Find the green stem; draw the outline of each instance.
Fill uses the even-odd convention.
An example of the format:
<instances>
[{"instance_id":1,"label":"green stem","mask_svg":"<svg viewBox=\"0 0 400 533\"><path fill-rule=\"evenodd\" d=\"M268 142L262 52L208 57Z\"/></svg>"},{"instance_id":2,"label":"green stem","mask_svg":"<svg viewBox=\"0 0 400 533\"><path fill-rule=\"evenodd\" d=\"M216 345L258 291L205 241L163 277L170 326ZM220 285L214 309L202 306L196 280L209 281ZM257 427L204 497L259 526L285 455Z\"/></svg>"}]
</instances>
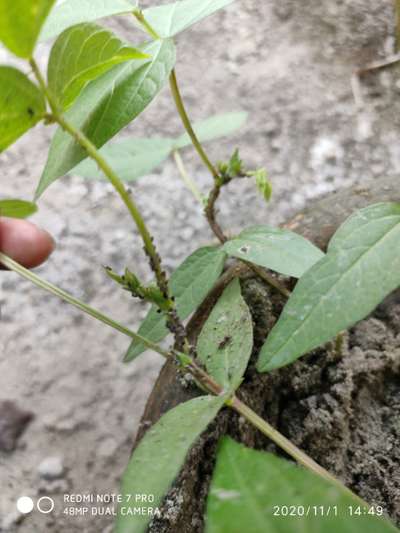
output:
<instances>
[{"instance_id":1,"label":"green stem","mask_svg":"<svg viewBox=\"0 0 400 533\"><path fill-rule=\"evenodd\" d=\"M205 197L201 193L196 184L191 178L187 172L182 159L178 150L173 150L173 155L175 162L183 181L187 187L192 193L194 197L198 200L200 204L204 207L205 201Z\"/></svg>"},{"instance_id":2,"label":"green stem","mask_svg":"<svg viewBox=\"0 0 400 533\"><path fill-rule=\"evenodd\" d=\"M138 21L143 27L146 31L153 39L157 40L161 39L160 35L156 32L154 28L148 23L143 15L143 12L138 8L136 8L133 12L133 14Z\"/></svg>"},{"instance_id":3,"label":"green stem","mask_svg":"<svg viewBox=\"0 0 400 533\"><path fill-rule=\"evenodd\" d=\"M186 111L176 78L175 70L173 69L170 75L170 87L178 112L185 128L194 146L203 162L215 179L219 177L219 173L209 159L195 133L193 129L189 118ZM146 31L152 38L158 40L162 38L160 36L156 31L147 21L144 16L142 11L138 8L133 11L133 14L138 21Z\"/></svg>"},{"instance_id":4,"label":"green stem","mask_svg":"<svg viewBox=\"0 0 400 533\"><path fill-rule=\"evenodd\" d=\"M152 236L150 234L138 208L132 198L119 178L99 152L94 144L78 129L66 120L59 108L57 101L48 89L39 69L34 59L30 59L30 63L34 73L48 101L55 121L60 125L62 129L71 135L75 140L97 164L111 183L122 199L135 223L144 244L145 251L149 258L151 267L155 274L158 285L166 298L169 299L169 293L167 279L165 273L162 268L161 260L154 245Z\"/></svg>"},{"instance_id":5,"label":"green stem","mask_svg":"<svg viewBox=\"0 0 400 533\"><path fill-rule=\"evenodd\" d=\"M346 486L297 447L283 435L279 432L236 397L227 402L229 406L254 426L300 464L340 489L346 492L363 506L369 507L369 504L363 500L350 490Z\"/></svg>"},{"instance_id":6,"label":"green stem","mask_svg":"<svg viewBox=\"0 0 400 533\"><path fill-rule=\"evenodd\" d=\"M170 84L175 103L180 116L186 130L191 139L193 144L204 163L210 171L215 180L215 184L207 200L205 210L206 217L212 230L221 243L223 244L227 239L222 229L216 220L215 209L215 204L219 196L221 187L219 184L219 173L210 161L203 148L194 131L184 105L180 92L174 69L170 76ZM251 263L247 263L250 268L265 281L275 288L286 297L290 297L290 292L263 269L256 266ZM184 174L181 175L185 180Z\"/></svg>"},{"instance_id":7,"label":"green stem","mask_svg":"<svg viewBox=\"0 0 400 533\"><path fill-rule=\"evenodd\" d=\"M136 204L126 189L121 181L103 157L89 139L65 119L61 114L55 117L60 126L67 132L85 149L89 156L95 161L119 194L131 215L135 223L144 244L144 248L156 277L157 282L160 289L166 298L170 298L166 275L162 268L160 257L154 245L152 236L151 236Z\"/></svg>"},{"instance_id":8,"label":"green stem","mask_svg":"<svg viewBox=\"0 0 400 533\"><path fill-rule=\"evenodd\" d=\"M10 270L13 271L42 289L58 297L89 315L131 338L142 343L148 348L158 353L164 357L169 357L169 353L151 341L132 331L88 305L56 286L38 276L25 268L6 255L0 252L0 262Z\"/></svg>"},{"instance_id":9,"label":"green stem","mask_svg":"<svg viewBox=\"0 0 400 533\"><path fill-rule=\"evenodd\" d=\"M170 75L170 86L171 90L177 110L181 118L183 124L192 142L194 147L205 165L216 180L219 176L219 173L209 159L195 133L192 126L184 105L177 82L175 70L173 69Z\"/></svg>"}]
</instances>

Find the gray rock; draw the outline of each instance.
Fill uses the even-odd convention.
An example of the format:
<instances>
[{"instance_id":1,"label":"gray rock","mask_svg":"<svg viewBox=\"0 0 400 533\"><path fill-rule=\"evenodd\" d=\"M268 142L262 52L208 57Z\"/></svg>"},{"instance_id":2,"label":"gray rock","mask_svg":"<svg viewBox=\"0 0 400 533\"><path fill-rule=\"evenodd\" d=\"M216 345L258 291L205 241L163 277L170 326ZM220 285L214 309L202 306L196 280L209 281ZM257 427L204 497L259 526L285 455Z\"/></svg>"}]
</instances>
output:
<instances>
[{"instance_id":1,"label":"gray rock","mask_svg":"<svg viewBox=\"0 0 400 533\"><path fill-rule=\"evenodd\" d=\"M63 462L61 457L57 456L46 457L39 465L38 468L39 475L43 478L49 480L57 479L63 477L64 471L64 467Z\"/></svg>"}]
</instances>

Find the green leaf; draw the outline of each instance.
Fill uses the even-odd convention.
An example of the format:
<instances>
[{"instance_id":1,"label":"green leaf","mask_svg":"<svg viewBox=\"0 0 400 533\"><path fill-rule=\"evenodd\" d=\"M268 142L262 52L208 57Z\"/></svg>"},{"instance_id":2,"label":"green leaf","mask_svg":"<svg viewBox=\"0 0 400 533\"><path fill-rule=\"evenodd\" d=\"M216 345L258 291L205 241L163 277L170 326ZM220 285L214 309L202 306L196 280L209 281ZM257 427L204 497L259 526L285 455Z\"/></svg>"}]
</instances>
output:
<instances>
[{"instance_id":1,"label":"green leaf","mask_svg":"<svg viewBox=\"0 0 400 533\"><path fill-rule=\"evenodd\" d=\"M179 317L183 320L189 316L201 303L218 279L222 271L226 257L221 248L205 247L199 249L189 256L177 269L172 275L170 281L170 286L171 292L174 297ZM138 333L155 342L159 342L168 335L168 330L165 324L165 316L157 312L156 308L152 307L139 329ZM125 362L131 361L143 352L147 348L141 343L133 340L125 357Z\"/></svg>"},{"instance_id":2,"label":"green leaf","mask_svg":"<svg viewBox=\"0 0 400 533\"><path fill-rule=\"evenodd\" d=\"M144 175L149 174L152 170L158 166L169 156L173 146L173 139L161 138L140 139L134 138L128 138L121 141L106 145L99 151L113 169L121 180L128 181L133 181ZM104 175L98 168L94 161L90 159L86 159L71 171L73 174L88 178L101 179L105 179Z\"/></svg>"},{"instance_id":3,"label":"green leaf","mask_svg":"<svg viewBox=\"0 0 400 533\"><path fill-rule=\"evenodd\" d=\"M226 173L228 177L233 178L237 177L242 174L243 174L243 162L240 157L239 150L237 149L236 148L230 159L228 163L228 165Z\"/></svg>"},{"instance_id":4,"label":"green leaf","mask_svg":"<svg viewBox=\"0 0 400 533\"><path fill-rule=\"evenodd\" d=\"M238 387L246 370L253 346L253 325L251 315L246 303L242 297L239 280L235 279L224 291L209 316L200 334L197 345L198 358L204 363L207 371L215 380L227 390L231 390Z\"/></svg>"},{"instance_id":5,"label":"green leaf","mask_svg":"<svg viewBox=\"0 0 400 533\"><path fill-rule=\"evenodd\" d=\"M208 16L232 3L235 0L184 0L173 3L149 8L142 11L146 20L161 38L172 37Z\"/></svg>"},{"instance_id":6,"label":"green leaf","mask_svg":"<svg viewBox=\"0 0 400 533\"><path fill-rule=\"evenodd\" d=\"M46 110L44 99L38 87L29 80L27 76L15 68L6 66L0 66L0 152L9 146L27 131L34 126L43 118Z\"/></svg>"},{"instance_id":7,"label":"green leaf","mask_svg":"<svg viewBox=\"0 0 400 533\"><path fill-rule=\"evenodd\" d=\"M26 58L30 58L34 49L41 28L45 20L55 1L56 0L0 0L0 41L10 50L19 57Z\"/></svg>"},{"instance_id":8,"label":"green leaf","mask_svg":"<svg viewBox=\"0 0 400 533\"><path fill-rule=\"evenodd\" d=\"M5 200L0 200L0 217L22 218L26 218L34 214L37 210L37 205L31 202L21 200L17 199L7 199Z\"/></svg>"},{"instance_id":9,"label":"green leaf","mask_svg":"<svg viewBox=\"0 0 400 533\"><path fill-rule=\"evenodd\" d=\"M224 248L228 255L260 265L284 275L300 278L307 270L324 256L323 252L306 239L295 233L285 229L270 227L271 226L257 225L244 230L235 238L225 243Z\"/></svg>"},{"instance_id":10,"label":"green leaf","mask_svg":"<svg viewBox=\"0 0 400 533\"><path fill-rule=\"evenodd\" d=\"M136 449L123 476L120 492L124 501L119 506L115 533L141 533L147 531L147 527L152 517L150 512L158 508L180 470L191 447L200 435L213 420L224 403L225 397L202 396L179 405L165 414L153 427L148 430ZM139 494L145 494L154 497L154 501L150 503L141 502L140 507L147 510L143 514L133 514L134 508L138 506L134 497Z\"/></svg>"},{"instance_id":11,"label":"green leaf","mask_svg":"<svg viewBox=\"0 0 400 533\"><path fill-rule=\"evenodd\" d=\"M56 41L51 51L48 66L48 82L50 90L58 99L62 107L66 108L70 106L82 90L88 83L106 72L119 63L135 59L145 59L149 57L139 50L126 45L111 32L95 24L82 23L64 31Z\"/></svg>"},{"instance_id":12,"label":"green leaf","mask_svg":"<svg viewBox=\"0 0 400 533\"><path fill-rule=\"evenodd\" d=\"M359 500L347 492L310 472L272 454L249 449L225 436L220 445L207 503L206 520L206 533L291 533L298 532L321 533L386 533L398 531L389 521L367 513L369 507L360 506ZM356 514L358 509L362 510L360 516ZM353 509L353 516L349 513Z\"/></svg>"},{"instance_id":13,"label":"green leaf","mask_svg":"<svg viewBox=\"0 0 400 533\"><path fill-rule=\"evenodd\" d=\"M69 27L84 22L90 22L102 18L115 15L132 12L137 2L126 0L66 0L61 4L57 5L52 11L45 24L40 35L40 41L44 41L55 37Z\"/></svg>"},{"instance_id":14,"label":"green leaf","mask_svg":"<svg viewBox=\"0 0 400 533\"><path fill-rule=\"evenodd\" d=\"M316 264L301 278L286 305L279 320L271 332L260 353L258 365L259 371L266 371L286 365L306 353L331 339L340 332L350 327L368 315L386 296L400 285L400 203L382 203L373 205L359 211L349 218L339 229L332 240L326 256Z\"/></svg>"},{"instance_id":15,"label":"green leaf","mask_svg":"<svg viewBox=\"0 0 400 533\"><path fill-rule=\"evenodd\" d=\"M270 182L267 177L266 169L262 168L248 173L249 176L254 176L256 181L257 188L263 196L265 201L268 202L270 201L272 194L272 186Z\"/></svg>"},{"instance_id":16,"label":"green leaf","mask_svg":"<svg viewBox=\"0 0 400 533\"><path fill-rule=\"evenodd\" d=\"M152 57L151 61L141 60L129 61L114 67L108 72L90 83L82 92L71 108L66 112L66 119L78 128L99 148L141 113L159 92L168 79L169 74L175 62L175 47L171 40L155 41L143 47L142 51ZM36 193L36 197L40 196L47 187L58 178L66 174L80 162L87 157L85 150L78 145L72 137L59 128L53 138L47 162Z\"/></svg>"},{"instance_id":17,"label":"green leaf","mask_svg":"<svg viewBox=\"0 0 400 533\"><path fill-rule=\"evenodd\" d=\"M205 142L211 140L221 137L227 136L233 133L244 125L247 119L248 114L245 112L232 112L230 113L218 114L193 124L193 128L197 136L201 142ZM187 132L176 139L175 144L175 148L183 148L192 144Z\"/></svg>"}]
</instances>

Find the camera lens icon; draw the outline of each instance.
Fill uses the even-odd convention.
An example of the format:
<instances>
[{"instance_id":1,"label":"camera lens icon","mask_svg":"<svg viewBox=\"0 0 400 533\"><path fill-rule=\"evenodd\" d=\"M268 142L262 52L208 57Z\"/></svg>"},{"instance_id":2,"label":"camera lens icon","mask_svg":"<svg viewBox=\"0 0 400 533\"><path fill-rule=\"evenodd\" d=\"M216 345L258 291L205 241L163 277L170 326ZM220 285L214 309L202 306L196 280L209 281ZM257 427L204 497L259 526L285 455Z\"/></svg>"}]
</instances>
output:
<instances>
[{"instance_id":1,"label":"camera lens icon","mask_svg":"<svg viewBox=\"0 0 400 533\"><path fill-rule=\"evenodd\" d=\"M44 496L39 498L36 503L36 507L39 512L43 514L48 514L52 512L54 508L55 504L54 500L48 496ZM22 514L28 514L32 512L34 508L34 503L33 499L27 496L23 496L18 499L16 505L18 511Z\"/></svg>"},{"instance_id":2,"label":"camera lens icon","mask_svg":"<svg viewBox=\"0 0 400 533\"><path fill-rule=\"evenodd\" d=\"M17 500L16 507L17 505L17 510L22 514L27 514L31 513L34 507L34 504L33 499L27 496L22 496Z\"/></svg>"},{"instance_id":3,"label":"camera lens icon","mask_svg":"<svg viewBox=\"0 0 400 533\"><path fill-rule=\"evenodd\" d=\"M51 498L46 496L42 496L44 497L39 498L36 504L37 510L43 514L48 514L52 512L54 508L55 504L54 500Z\"/></svg>"}]
</instances>

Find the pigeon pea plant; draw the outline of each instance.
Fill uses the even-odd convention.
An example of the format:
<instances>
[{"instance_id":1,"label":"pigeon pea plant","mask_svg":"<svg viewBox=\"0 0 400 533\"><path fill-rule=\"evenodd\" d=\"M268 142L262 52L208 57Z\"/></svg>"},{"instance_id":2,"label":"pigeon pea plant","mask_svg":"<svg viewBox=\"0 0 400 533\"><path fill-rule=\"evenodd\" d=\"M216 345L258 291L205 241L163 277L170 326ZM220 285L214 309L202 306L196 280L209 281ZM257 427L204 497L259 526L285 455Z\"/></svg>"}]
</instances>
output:
<instances>
[{"instance_id":1,"label":"pigeon pea plant","mask_svg":"<svg viewBox=\"0 0 400 533\"><path fill-rule=\"evenodd\" d=\"M137 334L31 272L1 253L0 260L5 266L132 339L124 361L132 361L148 348L175 362L177 371L191 375L204 394L169 411L148 431L136 449L123 476L121 493L124 497L117 514L116 531L122 533L146 531L152 513L135 514L133 494L150 494L154 498L149 507L159 507L179 472L193 443L223 408L233 409L296 461L300 466L270 454L248 449L229 439L222 440L208 498L205 520L207 532L315 531L396 531L395 527L383 517L384 509L364 502L244 404L237 395L253 348L253 326L250 312L241 294L238 273L251 270L289 300L258 356L257 371L268 372L288 364L339 334L369 314L385 296L400 285L400 203L380 203L358 211L341 226L332 239L326 254L301 236L286 229L263 226L250 227L229 240L217 220L215 206L222 189L235 179L253 178L267 202L272 192L264 170L248 171L236 151L227 163L212 164L201 143L232 132L243 124L246 114L236 113L213 117L192 126L182 99L175 71L175 35L234 0L186 0L141 10L129 0L67 0L54 7L54 0L0 0L0 40L13 54L29 63L29 74L10 66L0 66L0 150L4 150L38 122L58 125L36 193L35 202L51 183L70 172L89 178L107 177L121 198L140 233L155 283L146 287L128 267L121 276L108 267L106 273L132 295L153 304ZM168 279L154 241L130 191L125 184L149 172L172 153L182 177L204 209L204 213L220 244L195 250ZM167 83L186 132L178 138L130 139L107 144L119 131L139 116ZM202 330L196 346L189 344L184 320L199 307L208 293L223 283L224 289ZM205 198L187 174L179 152L191 143L211 175L214 186ZM110 15L124 15L146 33L147 41L134 47L93 21ZM7 199L0 202L2 215L24 217L36 211L36 203ZM54 38L45 79L33 55L37 42ZM272 272L299 279L292 294ZM157 344L172 332L174 344L168 351ZM238 259L221 277L228 257Z\"/></svg>"}]
</instances>

